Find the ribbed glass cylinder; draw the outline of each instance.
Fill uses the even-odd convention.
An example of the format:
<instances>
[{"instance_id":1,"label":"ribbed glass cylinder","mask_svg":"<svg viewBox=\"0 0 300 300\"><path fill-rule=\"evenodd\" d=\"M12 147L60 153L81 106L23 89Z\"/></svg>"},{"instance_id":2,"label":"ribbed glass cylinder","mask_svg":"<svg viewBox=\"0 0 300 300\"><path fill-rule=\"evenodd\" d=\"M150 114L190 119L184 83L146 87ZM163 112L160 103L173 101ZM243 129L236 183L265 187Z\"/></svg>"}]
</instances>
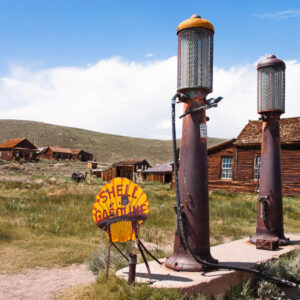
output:
<instances>
[{"instance_id":1,"label":"ribbed glass cylinder","mask_svg":"<svg viewBox=\"0 0 300 300\"><path fill-rule=\"evenodd\" d=\"M258 89L257 94L258 113L271 112L277 112L284 113L285 109L285 72L282 68L270 67L264 67L259 69L258 68L257 79L258 80L257 85Z\"/></svg>"},{"instance_id":2,"label":"ribbed glass cylinder","mask_svg":"<svg viewBox=\"0 0 300 300\"><path fill-rule=\"evenodd\" d=\"M178 91L190 88L197 88L206 90L211 93L212 89L213 61L213 32L210 30L200 28L184 29L178 33L178 68L177 87Z\"/></svg>"}]
</instances>

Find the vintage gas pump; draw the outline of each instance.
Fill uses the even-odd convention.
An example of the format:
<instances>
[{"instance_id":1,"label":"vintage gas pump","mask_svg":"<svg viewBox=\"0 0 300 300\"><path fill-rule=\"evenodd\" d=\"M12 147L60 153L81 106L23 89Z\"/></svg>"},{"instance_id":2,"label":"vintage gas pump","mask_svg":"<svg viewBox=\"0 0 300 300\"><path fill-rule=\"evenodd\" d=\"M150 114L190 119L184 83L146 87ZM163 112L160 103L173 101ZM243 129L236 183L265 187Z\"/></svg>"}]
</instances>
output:
<instances>
[{"instance_id":1,"label":"vintage gas pump","mask_svg":"<svg viewBox=\"0 0 300 300\"><path fill-rule=\"evenodd\" d=\"M210 253L209 228L208 178L207 153L207 124L206 109L217 106L217 103L223 98L211 99L207 100L206 97L212 90L213 58L213 42L214 28L212 24L198 15L194 15L189 19L184 21L177 27L178 43L178 58L177 97L180 102L184 102L184 108L182 133L180 155L179 187L180 199L180 214L182 214L182 222L184 229L185 241L187 242L192 254L207 262L216 263L217 261L213 259ZM177 220L177 231L175 235L174 250L173 255L167 258L165 265L169 268L180 271L199 271L203 270L203 265L195 260L188 252L179 230Z\"/></svg>"},{"instance_id":2,"label":"vintage gas pump","mask_svg":"<svg viewBox=\"0 0 300 300\"><path fill-rule=\"evenodd\" d=\"M279 120L281 114L285 112L285 63L274 55L270 55L258 63L257 68L257 95L258 113L261 114L262 128L261 157L261 164L259 188L257 222L256 233L250 239L251 243L270 244L278 239L279 245L284 245L289 244L289 240L284 236L283 221L282 196L281 171L280 151L281 153Z\"/></svg>"}]
</instances>

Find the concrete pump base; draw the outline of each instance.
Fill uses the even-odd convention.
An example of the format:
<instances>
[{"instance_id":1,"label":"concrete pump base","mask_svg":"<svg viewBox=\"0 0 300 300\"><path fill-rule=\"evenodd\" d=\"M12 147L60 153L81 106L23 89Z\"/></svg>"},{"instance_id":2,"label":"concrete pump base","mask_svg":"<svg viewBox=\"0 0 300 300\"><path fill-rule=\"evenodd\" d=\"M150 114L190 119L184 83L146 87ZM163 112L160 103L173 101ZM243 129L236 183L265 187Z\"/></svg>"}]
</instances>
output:
<instances>
[{"instance_id":1,"label":"concrete pump base","mask_svg":"<svg viewBox=\"0 0 300 300\"><path fill-rule=\"evenodd\" d=\"M147 271L144 263L136 265L136 282L148 283L152 288L168 288L179 289L188 295L196 294L200 292L206 295L213 295L219 299L223 299L225 292L231 288L231 286L237 285L254 276L245 272L221 270L207 273L193 272L179 272L169 269L164 265L160 266L156 261L149 261L153 281L149 282ZM278 250L274 251L262 250L257 250L255 245L251 244L247 238L211 247L211 252L213 257L219 260L220 264L224 263L249 268L254 268L258 264L278 257L294 250L300 243L300 234L288 234L286 235L291 241L291 245L285 246L280 246ZM117 276L126 280L128 277L128 266L116 272ZM159 261L164 262L165 258Z\"/></svg>"}]
</instances>

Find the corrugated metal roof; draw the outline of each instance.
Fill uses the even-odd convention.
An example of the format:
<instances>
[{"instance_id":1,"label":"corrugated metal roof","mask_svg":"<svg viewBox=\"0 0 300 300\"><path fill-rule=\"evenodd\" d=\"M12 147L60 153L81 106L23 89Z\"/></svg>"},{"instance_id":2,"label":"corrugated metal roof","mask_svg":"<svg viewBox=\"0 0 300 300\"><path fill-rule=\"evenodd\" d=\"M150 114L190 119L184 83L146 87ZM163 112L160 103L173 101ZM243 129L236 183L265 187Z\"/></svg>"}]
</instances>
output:
<instances>
[{"instance_id":1,"label":"corrugated metal roof","mask_svg":"<svg viewBox=\"0 0 300 300\"><path fill-rule=\"evenodd\" d=\"M161 173L168 172L172 172L172 163L165 163L163 164L159 164L151 168L147 168L149 169L142 171L145 173L156 173L163 172Z\"/></svg>"},{"instance_id":2,"label":"corrugated metal roof","mask_svg":"<svg viewBox=\"0 0 300 300\"><path fill-rule=\"evenodd\" d=\"M300 142L300 117L296 117L292 118L288 118L280 119L280 139L281 143L287 143ZM250 144L260 144L262 137L262 125L260 121L249 121L247 125L243 129L237 138L236 143L237 145Z\"/></svg>"},{"instance_id":3,"label":"corrugated metal roof","mask_svg":"<svg viewBox=\"0 0 300 300\"><path fill-rule=\"evenodd\" d=\"M0 143L0 148L12 148L16 146L23 141L27 139L25 138L21 138L19 139L9 139L3 143L1 145Z\"/></svg>"}]
</instances>

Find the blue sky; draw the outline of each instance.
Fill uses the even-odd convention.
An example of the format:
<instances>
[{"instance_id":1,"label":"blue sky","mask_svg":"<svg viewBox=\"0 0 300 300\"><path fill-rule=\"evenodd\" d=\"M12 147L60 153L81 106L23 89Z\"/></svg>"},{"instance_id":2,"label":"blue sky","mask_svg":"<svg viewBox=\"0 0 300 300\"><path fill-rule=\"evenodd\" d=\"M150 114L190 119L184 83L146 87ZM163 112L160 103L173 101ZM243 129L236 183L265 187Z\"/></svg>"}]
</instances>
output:
<instances>
[{"instance_id":1,"label":"blue sky","mask_svg":"<svg viewBox=\"0 0 300 300\"><path fill-rule=\"evenodd\" d=\"M116 70L127 68L126 78L143 67L146 71L149 85L152 80L151 70L159 65L162 68L168 66L172 73L165 70L158 71L175 83L155 84L158 93L151 96L158 98L159 89L165 89L164 98L176 91L176 76L175 61L171 61L177 54L177 44L176 29L179 23L196 13L211 21L215 27L214 46L214 63L216 76L219 80L215 80L216 92L221 95L226 87L219 83L223 71L232 79L244 81L247 76L243 72L255 77L255 62L267 54L274 53L280 58L293 63L293 76L298 75L298 65L300 61L300 1L255 1L193 1L136 1L48 0L0 0L0 102L3 108L0 118L16 118L31 119L69 126L73 126L125 135L168 138L167 125L164 134L159 134L159 124L165 124L169 116L164 117L162 113L152 126L145 128L147 134L133 124L121 128L112 124L108 127L87 121L80 123L70 119L65 121L55 116L55 112L50 116L40 116L41 112L36 111L36 115L27 112L36 101L54 101L64 101L67 96L63 96L56 84L58 79L69 75L68 88L72 89L70 82L74 79L74 86L83 79L71 77L78 71L91 71L95 65L99 73L108 72L117 64ZM236 128L225 131L214 129L212 135L222 137L234 137L249 118L257 118L255 108L252 113L244 117ZM123 86L123 94L127 95L129 106L138 112L136 102L130 102L130 96L141 101L149 97L141 92L134 94L134 81L138 80L132 75L132 82L127 82L127 86L132 86L128 92ZM106 85L114 90L107 94L112 95L119 89L122 78L115 78L111 74L112 82L116 83ZM243 101L245 93L249 92L245 86L245 91L241 88L241 94L233 96ZM109 61L113 66L102 69L101 61ZM252 83L251 96L255 103L255 79ZM285 116L299 115L299 110L294 110ZM95 100L89 105L94 106L97 96L91 95ZM72 94L74 101L83 101ZM119 94L113 103L118 105ZM113 112L104 105L108 114ZM233 95L235 87L227 95ZM147 82L141 82L140 86L146 85ZM299 95L296 90L291 95ZM61 76L62 69L67 72ZM169 101L162 98L158 101ZM294 89L295 84L289 83ZM167 105L164 114L168 111Z\"/></svg>"}]
</instances>

